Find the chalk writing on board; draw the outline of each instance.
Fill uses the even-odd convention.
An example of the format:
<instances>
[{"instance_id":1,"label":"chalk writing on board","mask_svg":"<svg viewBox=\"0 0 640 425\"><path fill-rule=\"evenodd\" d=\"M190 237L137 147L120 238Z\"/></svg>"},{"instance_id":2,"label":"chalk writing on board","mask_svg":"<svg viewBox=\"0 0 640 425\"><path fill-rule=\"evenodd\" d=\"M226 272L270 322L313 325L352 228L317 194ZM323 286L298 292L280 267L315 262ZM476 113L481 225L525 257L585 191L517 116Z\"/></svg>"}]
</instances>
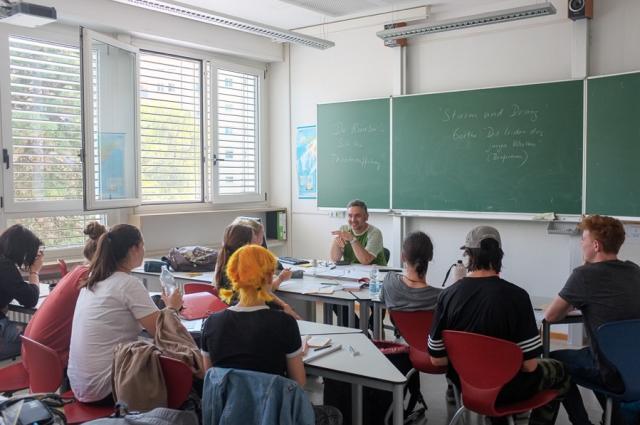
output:
<instances>
[{"instance_id":1,"label":"chalk writing on board","mask_svg":"<svg viewBox=\"0 0 640 425\"><path fill-rule=\"evenodd\" d=\"M381 124L373 124L369 123L365 124L356 122L356 123L351 124L350 128L346 128L343 122L336 123L334 131L333 130L332 135L338 137L348 135L365 135L380 132L384 132L384 126Z\"/></svg>"},{"instance_id":2,"label":"chalk writing on board","mask_svg":"<svg viewBox=\"0 0 640 425\"><path fill-rule=\"evenodd\" d=\"M491 120L506 118L524 118L531 122L535 122L539 120L540 111L537 109L530 108L514 103L509 107L509 111L505 114L505 108L501 108L496 110L484 111L461 111L456 109L446 108L440 108L442 114L441 118L442 122L460 121Z\"/></svg>"},{"instance_id":3,"label":"chalk writing on board","mask_svg":"<svg viewBox=\"0 0 640 425\"><path fill-rule=\"evenodd\" d=\"M331 156L334 163L339 164L357 164L363 168L372 168L376 170L376 171L380 171L382 165L380 161L369 157L366 153L360 156L340 155L332 152Z\"/></svg>"}]
</instances>

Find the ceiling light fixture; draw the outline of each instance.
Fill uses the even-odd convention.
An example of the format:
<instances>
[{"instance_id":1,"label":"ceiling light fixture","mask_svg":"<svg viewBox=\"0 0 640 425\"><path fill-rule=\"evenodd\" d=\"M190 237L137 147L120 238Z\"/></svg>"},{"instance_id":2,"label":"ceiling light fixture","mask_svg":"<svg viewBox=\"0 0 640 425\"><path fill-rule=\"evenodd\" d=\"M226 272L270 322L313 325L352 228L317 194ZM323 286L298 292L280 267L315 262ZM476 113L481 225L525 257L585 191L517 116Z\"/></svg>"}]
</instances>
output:
<instances>
[{"instance_id":1,"label":"ceiling light fixture","mask_svg":"<svg viewBox=\"0 0 640 425\"><path fill-rule=\"evenodd\" d=\"M520 7L495 11L486 13L451 19L439 21L421 23L377 32L377 36L386 41L446 31L455 30L499 23L555 14L556 10L552 3L548 2L536 4Z\"/></svg>"},{"instance_id":2,"label":"ceiling light fixture","mask_svg":"<svg viewBox=\"0 0 640 425\"><path fill-rule=\"evenodd\" d=\"M157 0L113 0L118 2L172 15L214 25L250 33L256 35L267 37L279 42L286 42L298 44L319 49L325 49L336 45L333 42L326 40L246 20L242 20L234 17L218 13L213 13L196 8Z\"/></svg>"}]
</instances>

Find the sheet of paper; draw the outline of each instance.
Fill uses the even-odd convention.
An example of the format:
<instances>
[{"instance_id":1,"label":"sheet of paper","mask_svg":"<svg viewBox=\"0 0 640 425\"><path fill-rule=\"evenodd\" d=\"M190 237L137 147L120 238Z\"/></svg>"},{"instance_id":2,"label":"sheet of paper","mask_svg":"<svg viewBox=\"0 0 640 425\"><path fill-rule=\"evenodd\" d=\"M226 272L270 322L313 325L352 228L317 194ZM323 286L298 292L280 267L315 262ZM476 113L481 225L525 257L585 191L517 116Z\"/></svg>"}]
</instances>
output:
<instances>
[{"instance_id":1,"label":"sheet of paper","mask_svg":"<svg viewBox=\"0 0 640 425\"><path fill-rule=\"evenodd\" d=\"M330 338L326 336L313 336L307 340L307 345L310 347L323 347L331 343L331 338Z\"/></svg>"},{"instance_id":2,"label":"sheet of paper","mask_svg":"<svg viewBox=\"0 0 640 425\"><path fill-rule=\"evenodd\" d=\"M203 320L205 319L197 319L195 320L182 320L182 322L186 329L190 332L200 332L202 328Z\"/></svg>"}]
</instances>

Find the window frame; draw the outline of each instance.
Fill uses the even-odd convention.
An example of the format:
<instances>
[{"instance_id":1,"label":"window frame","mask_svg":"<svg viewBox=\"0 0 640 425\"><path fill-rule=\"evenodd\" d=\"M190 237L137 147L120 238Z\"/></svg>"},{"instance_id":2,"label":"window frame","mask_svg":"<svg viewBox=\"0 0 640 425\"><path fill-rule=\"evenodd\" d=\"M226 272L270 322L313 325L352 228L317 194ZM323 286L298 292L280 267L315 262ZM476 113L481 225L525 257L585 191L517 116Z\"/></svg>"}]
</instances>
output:
<instances>
[{"instance_id":1,"label":"window frame","mask_svg":"<svg viewBox=\"0 0 640 425\"><path fill-rule=\"evenodd\" d=\"M10 37L19 37L39 42L57 44L79 48L79 40L77 36L77 32L57 27L55 32L40 29L24 28L12 26L6 26L6 28L0 28L0 57L4 58L0 67L0 114L2 142L2 148L8 151L11 165L13 161L13 142L10 69ZM83 211L83 199L71 200L43 201L44 200L19 202L15 201L13 170L12 166L7 167L6 163L0 163L2 167L2 180L4 209L5 213L31 213L43 211L43 202L47 212L70 211Z\"/></svg>"},{"instance_id":2,"label":"window frame","mask_svg":"<svg viewBox=\"0 0 640 425\"><path fill-rule=\"evenodd\" d=\"M80 26L81 57L82 85L82 108L83 154L84 178L84 194L83 198L85 211L93 211L101 209L111 209L137 206L141 204L140 193L140 112L139 89L139 49L132 45ZM135 180L133 196L129 198L110 200L97 200L95 190L95 165L93 107L93 92L92 43L94 39L101 42L132 53L134 57L134 91L133 95L134 101L134 133L132 139L134 145L133 153L134 169L133 173Z\"/></svg>"},{"instance_id":3,"label":"window frame","mask_svg":"<svg viewBox=\"0 0 640 425\"><path fill-rule=\"evenodd\" d=\"M262 68L212 59L210 63L211 67L211 82L209 91L211 98L211 110L209 111L211 123L211 133L210 138L211 144L209 161L213 163L216 149L218 145L218 128L217 123L218 109L217 105L218 77L217 71L220 69L228 71L253 75L256 77L257 87L256 135L256 192L239 194L220 194L219 187L217 183L217 170L214 164L209 178L211 187L211 203L215 205L268 202L266 189L268 186L266 168L267 161L266 154L268 150L266 144L266 123L264 119L266 102L266 66Z\"/></svg>"},{"instance_id":4,"label":"window frame","mask_svg":"<svg viewBox=\"0 0 640 425\"><path fill-rule=\"evenodd\" d=\"M205 109L206 107L206 74L205 72L206 60L198 55L192 55L182 52L169 52L153 48L138 47L140 54L146 53L195 61L200 62L200 150L200 163L201 193L200 200L174 201L159 201L145 202L142 198L142 173L140 173L139 183L140 197L140 206L154 206L196 204L201 204L207 201L208 186L206 169L208 168L207 164L208 138L205 122L207 118ZM140 93L140 73L138 73L138 94L140 109L137 117L140 122L142 103ZM138 150L140 167L142 163L142 131L140 128L139 139L139 148ZM138 65L138 70L140 69L141 59L139 56Z\"/></svg>"}]
</instances>

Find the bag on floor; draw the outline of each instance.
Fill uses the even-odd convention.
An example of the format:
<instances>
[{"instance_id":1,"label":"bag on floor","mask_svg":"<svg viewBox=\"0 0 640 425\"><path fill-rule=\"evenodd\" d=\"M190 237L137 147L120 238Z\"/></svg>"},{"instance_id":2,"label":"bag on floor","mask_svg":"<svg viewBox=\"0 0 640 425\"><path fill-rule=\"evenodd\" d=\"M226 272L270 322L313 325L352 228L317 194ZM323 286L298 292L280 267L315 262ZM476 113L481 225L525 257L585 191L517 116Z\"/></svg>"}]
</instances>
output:
<instances>
[{"instance_id":1,"label":"bag on floor","mask_svg":"<svg viewBox=\"0 0 640 425\"><path fill-rule=\"evenodd\" d=\"M134 412L128 413L126 409L123 405L119 405L118 412L114 417L98 419L84 423L87 425L198 425L198 415L193 411L188 411L165 408L157 408L147 412L142 413L138 412Z\"/></svg>"},{"instance_id":2,"label":"bag on floor","mask_svg":"<svg viewBox=\"0 0 640 425\"><path fill-rule=\"evenodd\" d=\"M393 396L391 392L363 386L363 401L362 412L364 424L379 425L386 425L384 421L386 414L393 401ZM323 404L333 406L339 409L342 413L345 425L351 424L351 385L345 382L324 378L324 400ZM407 345L375 340L373 342L400 372L405 375L413 368L408 353L409 349ZM405 419L415 414L424 412L426 405L420 390L419 373L414 373L408 381L404 391L405 399L408 391L410 397L404 413ZM418 403L422 405L421 409L415 410Z\"/></svg>"},{"instance_id":3,"label":"bag on floor","mask_svg":"<svg viewBox=\"0 0 640 425\"><path fill-rule=\"evenodd\" d=\"M55 409L63 406L64 402L58 394L52 393L44 394L32 394L16 396L10 398L0 403L0 424L4 425L8 424L25 425L39 424L40 425L64 425L67 423L66 418L61 410Z\"/></svg>"}]
</instances>

